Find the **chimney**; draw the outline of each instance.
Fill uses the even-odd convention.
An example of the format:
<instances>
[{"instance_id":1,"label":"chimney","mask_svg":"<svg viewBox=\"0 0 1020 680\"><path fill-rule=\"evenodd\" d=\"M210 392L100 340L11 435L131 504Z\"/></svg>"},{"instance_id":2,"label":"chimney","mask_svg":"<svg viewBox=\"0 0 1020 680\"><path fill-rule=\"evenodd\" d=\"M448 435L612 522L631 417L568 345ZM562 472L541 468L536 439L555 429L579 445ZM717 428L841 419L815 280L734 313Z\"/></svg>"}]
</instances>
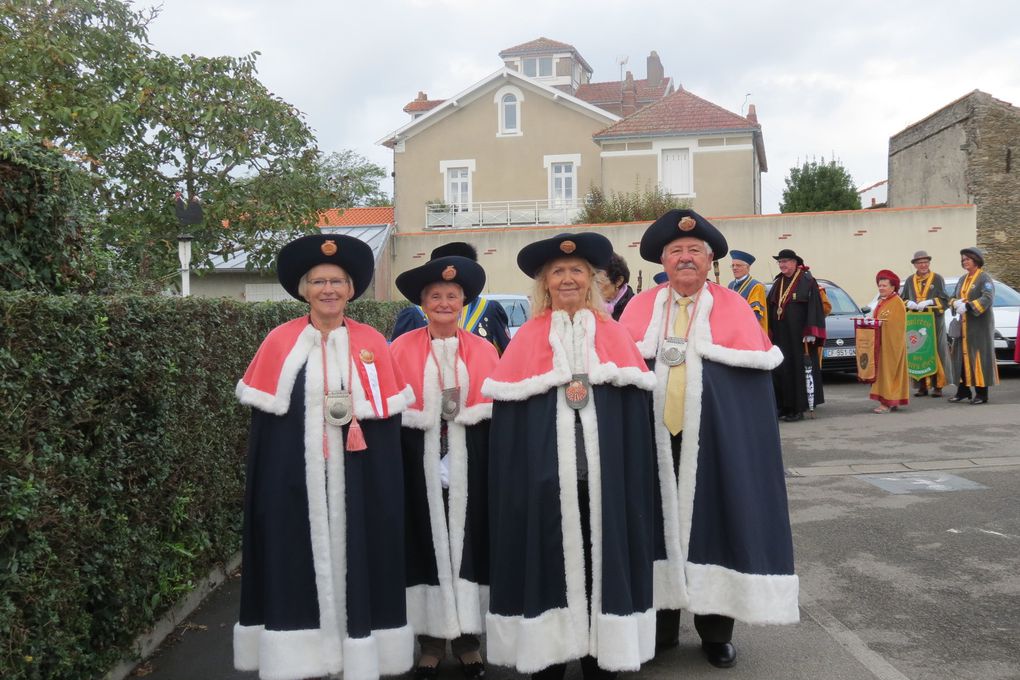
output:
<instances>
[{"instance_id":1,"label":"chimney","mask_svg":"<svg viewBox=\"0 0 1020 680\"><path fill-rule=\"evenodd\" d=\"M664 72L662 64L658 54L653 50L647 58L646 63L646 76L649 87L655 88L660 86L664 77Z\"/></svg>"},{"instance_id":2,"label":"chimney","mask_svg":"<svg viewBox=\"0 0 1020 680\"><path fill-rule=\"evenodd\" d=\"M637 109L636 85L631 72L627 70L625 80L623 86L621 108L621 116L626 117L634 113Z\"/></svg>"},{"instance_id":3,"label":"chimney","mask_svg":"<svg viewBox=\"0 0 1020 680\"><path fill-rule=\"evenodd\" d=\"M753 103L749 105L747 114L746 118L752 123L756 125L758 124L755 105Z\"/></svg>"},{"instance_id":4,"label":"chimney","mask_svg":"<svg viewBox=\"0 0 1020 680\"><path fill-rule=\"evenodd\" d=\"M427 101L428 99L427 94L423 91L419 91L415 100L416 101Z\"/></svg>"}]
</instances>

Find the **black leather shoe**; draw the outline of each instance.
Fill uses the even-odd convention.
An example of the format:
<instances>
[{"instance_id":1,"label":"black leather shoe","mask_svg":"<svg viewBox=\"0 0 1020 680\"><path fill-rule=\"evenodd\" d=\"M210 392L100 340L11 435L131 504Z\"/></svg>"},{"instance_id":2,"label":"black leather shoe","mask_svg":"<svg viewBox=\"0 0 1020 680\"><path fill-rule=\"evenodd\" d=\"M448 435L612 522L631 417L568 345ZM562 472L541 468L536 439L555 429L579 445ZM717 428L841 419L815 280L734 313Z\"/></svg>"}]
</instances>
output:
<instances>
[{"instance_id":1,"label":"black leather shoe","mask_svg":"<svg viewBox=\"0 0 1020 680\"><path fill-rule=\"evenodd\" d=\"M920 397L927 396L929 393L927 389L918 389L914 394L913 396L918 397Z\"/></svg>"},{"instance_id":2,"label":"black leather shoe","mask_svg":"<svg viewBox=\"0 0 1020 680\"><path fill-rule=\"evenodd\" d=\"M803 420L804 416L803 412L797 412L799 413L789 414L782 419L787 422L794 422Z\"/></svg>"},{"instance_id":3,"label":"black leather shoe","mask_svg":"<svg viewBox=\"0 0 1020 680\"><path fill-rule=\"evenodd\" d=\"M416 666L414 673L415 680L435 680L438 676L438 666Z\"/></svg>"},{"instance_id":4,"label":"black leather shoe","mask_svg":"<svg viewBox=\"0 0 1020 680\"><path fill-rule=\"evenodd\" d=\"M706 642L702 641L702 649L710 664L718 668L727 668L731 667L735 664L736 654L734 645L730 642L721 643L715 642Z\"/></svg>"},{"instance_id":5,"label":"black leather shoe","mask_svg":"<svg viewBox=\"0 0 1020 680\"><path fill-rule=\"evenodd\" d=\"M951 403L958 403L970 400L969 397L959 396L948 397L947 401Z\"/></svg>"},{"instance_id":6,"label":"black leather shoe","mask_svg":"<svg viewBox=\"0 0 1020 680\"><path fill-rule=\"evenodd\" d=\"M988 402L987 398L975 397L970 400L970 404L974 405L978 405L985 404Z\"/></svg>"},{"instance_id":7,"label":"black leather shoe","mask_svg":"<svg viewBox=\"0 0 1020 680\"><path fill-rule=\"evenodd\" d=\"M660 652L677 647L679 644L679 637L675 637L671 639L661 640L656 640L656 652Z\"/></svg>"},{"instance_id":8,"label":"black leather shoe","mask_svg":"<svg viewBox=\"0 0 1020 680\"><path fill-rule=\"evenodd\" d=\"M486 673L486 669L483 662L474 662L466 663L461 660L461 668L463 676L468 680L479 680L484 677Z\"/></svg>"}]
</instances>

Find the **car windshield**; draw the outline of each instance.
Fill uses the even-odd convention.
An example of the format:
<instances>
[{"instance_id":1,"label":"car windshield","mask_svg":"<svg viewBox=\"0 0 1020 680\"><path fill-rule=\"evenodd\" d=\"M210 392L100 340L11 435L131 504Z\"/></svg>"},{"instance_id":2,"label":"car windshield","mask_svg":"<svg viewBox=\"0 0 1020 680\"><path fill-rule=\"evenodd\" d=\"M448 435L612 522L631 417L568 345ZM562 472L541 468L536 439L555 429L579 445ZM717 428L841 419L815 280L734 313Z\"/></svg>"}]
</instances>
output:
<instances>
[{"instance_id":1,"label":"car windshield","mask_svg":"<svg viewBox=\"0 0 1020 680\"><path fill-rule=\"evenodd\" d=\"M993 307L1011 307L1020 306L1020 293L1001 281L993 279L995 290L995 295L993 303ZM954 292L959 279L946 279L946 288L950 295Z\"/></svg>"},{"instance_id":2,"label":"car windshield","mask_svg":"<svg viewBox=\"0 0 1020 680\"><path fill-rule=\"evenodd\" d=\"M860 314L860 310L847 293L842 289L832 285L827 285L825 288L826 294L832 306L831 314L836 315L855 315Z\"/></svg>"}]
</instances>

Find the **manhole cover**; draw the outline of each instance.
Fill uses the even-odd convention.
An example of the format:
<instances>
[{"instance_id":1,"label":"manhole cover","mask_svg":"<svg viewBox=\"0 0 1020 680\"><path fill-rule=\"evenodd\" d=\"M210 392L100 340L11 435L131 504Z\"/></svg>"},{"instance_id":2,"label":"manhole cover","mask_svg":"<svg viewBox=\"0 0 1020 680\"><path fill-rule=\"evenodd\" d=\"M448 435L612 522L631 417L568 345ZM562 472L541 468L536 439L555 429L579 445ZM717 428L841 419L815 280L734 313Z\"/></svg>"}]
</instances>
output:
<instances>
[{"instance_id":1,"label":"manhole cover","mask_svg":"<svg viewBox=\"0 0 1020 680\"><path fill-rule=\"evenodd\" d=\"M923 492L938 492L986 489L986 486L955 475L942 473L919 473L903 473L883 475L860 475L862 479L890 493L897 494L903 494Z\"/></svg>"}]
</instances>

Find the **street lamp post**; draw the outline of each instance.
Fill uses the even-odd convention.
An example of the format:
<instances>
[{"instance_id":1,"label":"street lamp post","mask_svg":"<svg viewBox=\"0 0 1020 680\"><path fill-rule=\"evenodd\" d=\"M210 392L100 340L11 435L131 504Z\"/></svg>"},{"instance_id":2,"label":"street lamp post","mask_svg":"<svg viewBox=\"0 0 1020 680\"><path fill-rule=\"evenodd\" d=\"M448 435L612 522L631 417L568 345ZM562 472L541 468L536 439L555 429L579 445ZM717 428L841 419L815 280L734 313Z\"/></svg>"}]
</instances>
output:
<instances>
[{"instance_id":1,"label":"street lamp post","mask_svg":"<svg viewBox=\"0 0 1020 680\"><path fill-rule=\"evenodd\" d=\"M181 297L187 297L190 295L190 276L191 246L192 236L188 234L180 234L178 237L179 255L181 278Z\"/></svg>"}]
</instances>

